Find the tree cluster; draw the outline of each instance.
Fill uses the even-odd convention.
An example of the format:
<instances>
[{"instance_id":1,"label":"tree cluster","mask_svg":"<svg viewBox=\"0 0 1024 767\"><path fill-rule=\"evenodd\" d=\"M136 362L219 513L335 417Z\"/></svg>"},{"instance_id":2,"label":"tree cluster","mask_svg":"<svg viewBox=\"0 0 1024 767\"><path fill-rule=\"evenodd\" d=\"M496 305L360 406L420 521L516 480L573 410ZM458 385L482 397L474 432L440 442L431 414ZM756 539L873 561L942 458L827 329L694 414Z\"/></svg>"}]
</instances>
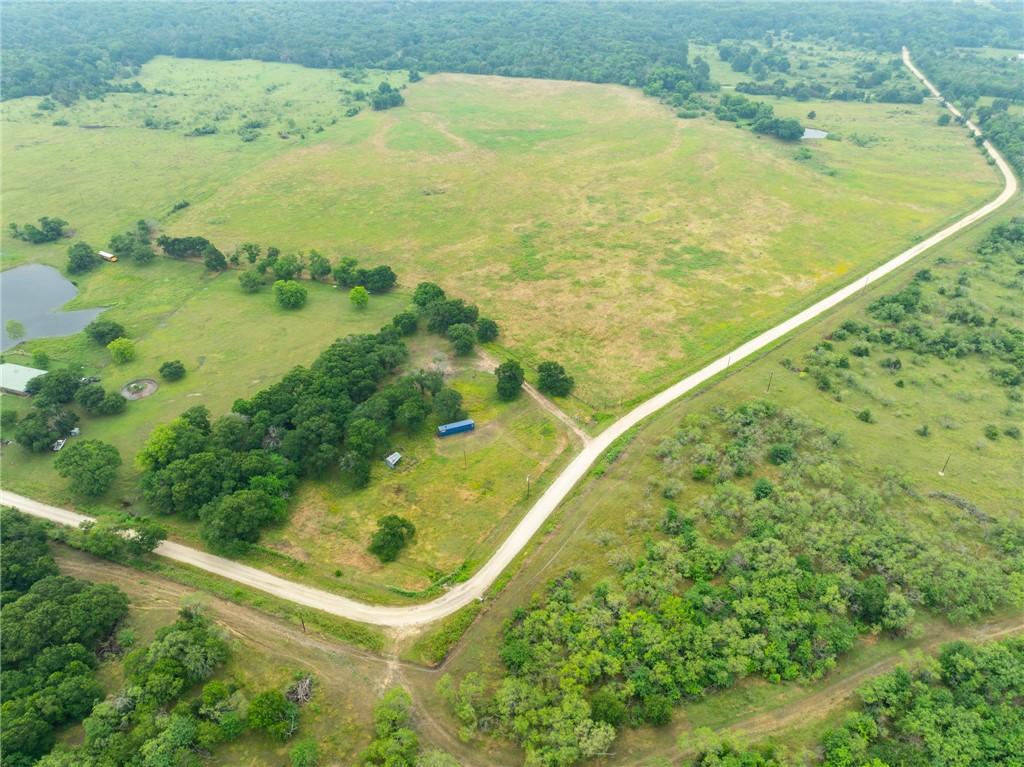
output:
<instances>
[{"instance_id":1,"label":"tree cluster","mask_svg":"<svg viewBox=\"0 0 1024 767\"><path fill-rule=\"evenodd\" d=\"M210 271L220 271L227 267L227 260L223 253L212 244L207 238L199 236L173 237L162 235L156 239L157 245L170 257L181 259L203 259L204 264Z\"/></svg>"},{"instance_id":2,"label":"tree cluster","mask_svg":"<svg viewBox=\"0 0 1024 767\"><path fill-rule=\"evenodd\" d=\"M58 528L54 537L70 546L113 561L131 564L136 564L139 559L154 550L168 535L164 527L152 519L140 516L110 514L104 515L94 522L84 522L77 528Z\"/></svg>"},{"instance_id":3,"label":"tree cluster","mask_svg":"<svg viewBox=\"0 0 1024 767\"><path fill-rule=\"evenodd\" d=\"M70 246L67 251L68 259L66 266L67 273L71 275L76 275L88 272L98 267L102 262L96 251L85 242L79 241Z\"/></svg>"},{"instance_id":4,"label":"tree cluster","mask_svg":"<svg viewBox=\"0 0 1024 767\"><path fill-rule=\"evenodd\" d=\"M126 408L127 400L118 392L107 392L98 383L84 384L78 368L65 368L48 372L29 381L25 388L27 392L34 395L32 410L14 425L15 441L34 453L48 451L56 439L67 436L79 421L79 415L67 406L73 402L89 415L103 416L119 414Z\"/></svg>"},{"instance_id":5,"label":"tree cluster","mask_svg":"<svg viewBox=\"0 0 1024 767\"><path fill-rule=\"evenodd\" d=\"M93 341L103 346L107 346L111 341L127 336L125 329L121 324L111 320L102 318L99 318L89 323L83 330Z\"/></svg>"},{"instance_id":6,"label":"tree cluster","mask_svg":"<svg viewBox=\"0 0 1024 767\"><path fill-rule=\"evenodd\" d=\"M998 149L1002 152L1019 175L1024 174L1024 117L1018 114L1012 114L1008 110L982 107L978 111L978 123L984 132L984 136Z\"/></svg>"},{"instance_id":7,"label":"tree cluster","mask_svg":"<svg viewBox=\"0 0 1024 767\"><path fill-rule=\"evenodd\" d=\"M369 293L380 293L389 291L394 287L397 281L397 275L388 265L382 265L368 269L359 267L356 259L344 256L331 272L332 277L339 286L346 287L364 287Z\"/></svg>"},{"instance_id":8,"label":"tree cluster","mask_svg":"<svg viewBox=\"0 0 1024 767\"><path fill-rule=\"evenodd\" d=\"M713 113L721 120L748 124L755 133L771 135L786 141L797 141L803 136L804 128L795 118L783 119L774 117L774 111L771 105L751 100L738 93L723 93Z\"/></svg>"},{"instance_id":9,"label":"tree cluster","mask_svg":"<svg viewBox=\"0 0 1024 767\"><path fill-rule=\"evenodd\" d=\"M80 721L105 694L93 675L98 663L95 650L100 640L109 635L127 612L128 598L114 586L93 584L58 574L47 548L47 537L41 523L4 508L0 513L3 532L0 555L4 591L0 611L0 658L4 670L0 673L4 737L0 743L0 757L6 767L28 767L53 748L55 728Z\"/></svg>"},{"instance_id":10,"label":"tree cluster","mask_svg":"<svg viewBox=\"0 0 1024 767\"><path fill-rule=\"evenodd\" d=\"M770 47L765 51L753 45L724 44L718 45L718 54L721 61L730 62L731 69L736 72L751 73L760 77L772 72L787 73L791 70L791 63L788 57L783 51Z\"/></svg>"},{"instance_id":11,"label":"tree cluster","mask_svg":"<svg viewBox=\"0 0 1024 767\"><path fill-rule=\"evenodd\" d=\"M393 562L415 534L415 527L410 521L396 515L386 515L378 520L378 527L372 538L368 551L379 559L381 563Z\"/></svg>"},{"instance_id":12,"label":"tree cluster","mask_svg":"<svg viewBox=\"0 0 1024 767\"><path fill-rule=\"evenodd\" d=\"M381 82L376 93L371 93L369 97L371 108L376 111L380 111L403 105L405 102L404 98L399 91L395 89L387 82Z\"/></svg>"},{"instance_id":13,"label":"tree cluster","mask_svg":"<svg viewBox=\"0 0 1024 767\"><path fill-rule=\"evenodd\" d=\"M179 360L171 360L161 364L159 368L159 374L166 380L171 382L180 380L185 377L187 371L184 364Z\"/></svg>"},{"instance_id":14,"label":"tree cluster","mask_svg":"<svg viewBox=\"0 0 1024 767\"><path fill-rule=\"evenodd\" d=\"M193 606L181 609L176 622L159 630L150 645L130 651L124 661L126 680L124 686L110 699L97 703L83 722L84 743L72 747L60 746L37 764L41 767L125 767L132 765L188 765L200 763L200 755L209 755L218 743L234 739L244 731L245 698L220 681L209 681L195 698L184 698L185 694L194 686L209 679L228 656L227 635Z\"/></svg>"},{"instance_id":15,"label":"tree cluster","mask_svg":"<svg viewBox=\"0 0 1024 767\"><path fill-rule=\"evenodd\" d=\"M843 725L825 730L818 749L823 767L885 767L901 765L957 764L973 766L1011 764L1021 750L1015 737L1024 730L1024 709L1014 699L1014 689L1024 671L1024 645L1020 639L1013 638L978 646L958 642L942 646L938 658L921 658L876 677L856 692L860 709L848 715ZM749 745L700 727L693 733L680 738L679 747L692 755L685 763L691 767L807 767L809 762L779 744L769 743Z\"/></svg>"},{"instance_id":16,"label":"tree cluster","mask_svg":"<svg viewBox=\"0 0 1024 767\"><path fill-rule=\"evenodd\" d=\"M525 374L519 362L515 360L506 360L495 369L495 375L497 379L496 387L499 398L505 401L511 401L518 397L525 379Z\"/></svg>"},{"instance_id":17,"label":"tree cluster","mask_svg":"<svg viewBox=\"0 0 1024 767\"><path fill-rule=\"evenodd\" d=\"M411 699L408 693L402 687L396 687L387 691L374 708L374 740L361 756L361 764L367 767L414 767L420 750L419 737L412 728Z\"/></svg>"},{"instance_id":18,"label":"tree cluster","mask_svg":"<svg viewBox=\"0 0 1024 767\"><path fill-rule=\"evenodd\" d=\"M108 249L121 259L127 259L138 265L144 265L152 263L157 258L150 242L151 232L149 224L144 220L138 220L135 230L130 230L120 234L113 235L108 244Z\"/></svg>"},{"instance_id":19,"label":"tree cluster","mask_svg":"<svg viewBox=\"0 0 1024 767\"><path fill-rule=\"evenodd\" d=\"M102 416L119 414L126 408L127 400L119 391L107 392L99 383L83 384L76 391L74 395L74 402L85 412L90 415L98 415Z\"/></svg>"},{"instance_id":20,"label":"tree cluster","mask_svg":"<svg viewBox=\"0 0 1024 767\"><path fill-rule=\"evenodd\" d=\"M413 302L420 316L425 318L429 332L446 335L458 355L465 355L471 352L476 342L485 343L492 341L497 337L499 330L494 320L480 317L476 305L468 304L462 299L450 299L441 287L433 283L425 282L418 284L413 295ZM394 321L403 333L410 335L415 332L419 319L415 313L408 312L397 316Z\"/></svg>"},{"instance_id":21,"label":"tree cluster","mask_svg":"<svg viewBox=\"0 0 1024 767\"><path fill-rule=\"evenodd\" d=\"M30 223L20 226L13 222L9 224L12 236L16 239L23 240L33 244L39 244L57 241L65 236L65 232L68 222L58 218L45 217L38 218L38 226Z\"/></svg>"},{"instance_id":22,"label":"tree cluster","mask_svg":"<svg viewBox=\"0 0 1024 767\"><path fill-rule=\"evenodd\" d=\"M279 279L273 283L272 289L275 300L279 306L285 309L293 310L298 309L305 305L308 295L307 289L297 281L290 279Z\"/></svg>"},{"instance_id":23,"label":"tree cluster","mask_svg":"<svg viewBox=\"0 0 1024 767\"><path fill-rule=\"evenodd\" d=\"M98 440L76 440L64 448L53 462L58 475L69 480L69 486L72 492L78 495L93 497L102 496L114 482L117 470L121 464L121 457L116 447Z\"/></svg>"},{"instance_id":24,"label":"tree cluster","mask_svg":"<svg viewBox=\"0 0 1024 767\"><path fill-rule=\"evenodd\" d=\"M432 398L443 390L440 375L422 373L402 376L382 387L382 383L409 355L395 328L389 326L376 335L350 336L329 346L309 368L296 367L280 381L249 399L235 401L232 412L211 422L205 407L193 408L174 421L156 427L135 460L142 472L142 494L154 511L200 519L200 533L212 547L222 550L258 540L260 528L284 518L287 500L298 479L338 468L359 487L369 483L372 460L381 456L389 444L389 433L394 426L418 429L432 411Z\"/></svg>"},{"instance_id":25,"label":"tree cluster","mask_svg":"<svg viewBox=\"0 0 1024 767\"><path fill-rule=\"evenodd\" d=\"M538 389L543 393L553 396L563 397L568 396L574 386L574 378L568 375L561 363L550 361L538 364Z\"/></svg>"},{"instance_id":26,"label":"tree cluster","mask_svg":"<svg viewBox=\"0 0 1024 767\"><path fill-rule=\"evenodd\" d=\"M1024 677L1024 640L1014 637L976 647L961 641L943 646L937 659L928 659L910 667L903 666L876 678L857 691L862 710L850 715L842 727L827 730L822 738L825 763L831 767L859 767L866 764L940 764L988 765L1009 764L1020 757L1020 736L1024 731L1024 709L1020 700L1021 682Z\"/></svg>"},{"instance_id":27,"label":"tree cluster","mask_svg":"<svg viewBox=\"0 0 1024 767\"><path fill-rule=\"evenodd\" d=\"M50 406L43 408L35 408L18 421L14 433L15 441L30 452L44 452L51 449L53 444L57 439L67 436L79 420L78 415L68 408L59 406Z\"/></svg>"}]
</instances>

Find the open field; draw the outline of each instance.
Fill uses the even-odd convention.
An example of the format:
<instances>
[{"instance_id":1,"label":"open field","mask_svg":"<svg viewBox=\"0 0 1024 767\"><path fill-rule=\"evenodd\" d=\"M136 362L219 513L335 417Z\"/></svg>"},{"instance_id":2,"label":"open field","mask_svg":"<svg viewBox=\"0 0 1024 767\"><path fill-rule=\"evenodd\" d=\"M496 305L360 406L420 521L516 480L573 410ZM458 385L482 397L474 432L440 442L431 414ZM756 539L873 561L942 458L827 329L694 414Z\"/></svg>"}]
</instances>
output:
<instances>
[{"instance_id":1,"label":"open field","mask_svg":"<svg viewBox=\"0 0 1024 767\"><path fill-rule=\"evenodd\" d=\"M356 86L323 72L245 62L217 63L159 59L143 67L142 83L177 95L114 94L99 102L37 114L35 99L5 103L4 223L60 214L95 246L139 218L162 219L177 200L190 199L191 207L160 222L172 234L205 234L225 250L248 240L293 251L315 247L332 256L353 255L366 264L390 263L408 286L427 278L481 305L504 329L499 345L531 366L546 358L560 359L577 378L580 413L616 410L698 365L720 347L749 337L992 195L997 178L959 131L934 127L935 107L773 101L780 116L818 112L817 126L845 138L855 134L868 140L817 142L810 161L794 159L796 149L713 120L677 121L669 110L627 88L438 74L407 88L407 107L331 122L346 106L338 88ZM220 115L226 131L249 113L266 117L270 127L251 143L230 132L184 139L185 123ZM4 236L5 262L36 259L60 264L63 245L31 248ZM181 93L183 124L167 131L137 127L144 110L173 115ZM284 140L272 134L279 118L310 130ZM125 164L124 147L140 160ZM78 125L115 126L87 131Z\"/></svg>"},{"instance_id":2,"label":"open field","mask_svg":"<svg viewBox=\"0 0 1024 767\"><path fill-rule=\"evenodd\" d=\"M675 405L647 423L604 476L579 488L550 526L548 535L513 581L468 632L445 666L457 678L475 670L493 679L504 672L497 653L504 622L513 609L524 605L551 580L574 568L583 576L579 592L615 572L614 563L642 551L664 510L665 464L655 456L660 444L691 414L706 414L760 397L797 410L842 436L844 476L884 489L887 473L894 470L914 492L886 494L887 511L924 536L947 536L954 530L962 551L984 558L989 550L971 517L946 499L963 499L983 518L1020 526L1023 501L1020 479L1021 442L1011 433L1024 419L1018 391L998 386L987 376L990 363L973 356L946 361L898 350L905 367L892 375L879 366L887 351L883 345L868 358L851 357L854 379L861 383L821 392L812 376L799 373L812 349L849 319L863 320L866 305L905 286L916 271L930 266L935 285L951 287L966 275L970 299L1003 322L1019 328L1020 286L1011 263L989 268L970 251L990 228L991 220L952 239L910 266L873 286L868 293L697 395ZM637 764L642 757L675 754L674 741L677 734L701 726L736 726L763 735L776 734L788 710L787 728L827 714L839 715L849 703L848 694L816 702L814 697L870 667L889 665L900 651L912 646L927 646L988 628L952 625L942 616L920 611L920 635L915 640L863 637L822 683L771 685L751 678L698 704L681 707L669 728L628 730L616 741L614 764ZM673 501L681 511L697 509L709 486L687 476ZM984 620L1019 632L1021 615L1018 607ZM493 755L500 746L483 739L478 752ZM865 423L855 416L864 409L872 410L875 423ZM768 465L756 472L779 482ZM846 349L848 339L832 341L838 353ZM933 427L926 437L916 431L926 422ZM985 436L988 425L996 425L996 435ZM806 732L793 743L811 742ZM952 455L944 475L938 474L947 458Z\"/></svg>"}]
</instances>

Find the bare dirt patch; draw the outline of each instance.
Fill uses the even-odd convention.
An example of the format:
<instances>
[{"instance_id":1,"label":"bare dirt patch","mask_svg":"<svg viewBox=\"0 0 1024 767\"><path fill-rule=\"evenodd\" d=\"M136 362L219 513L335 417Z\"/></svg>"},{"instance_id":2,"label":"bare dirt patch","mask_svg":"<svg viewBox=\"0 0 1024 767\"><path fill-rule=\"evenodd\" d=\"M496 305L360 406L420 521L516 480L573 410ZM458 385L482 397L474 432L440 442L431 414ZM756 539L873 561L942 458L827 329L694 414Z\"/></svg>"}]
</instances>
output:
<instances>
[{"instance_id":1,"label":"bare dirt patch","mask_svg":"<svg viewBox=\"0 0 1024 767\"><path fill-rule=\"evenodd\" d=\"M121 393L126 399L133 400L139 400L150 396L157 391L159 385L154 379L137 379L127 384L121 389Z\"/></svg>"}]
</instances>

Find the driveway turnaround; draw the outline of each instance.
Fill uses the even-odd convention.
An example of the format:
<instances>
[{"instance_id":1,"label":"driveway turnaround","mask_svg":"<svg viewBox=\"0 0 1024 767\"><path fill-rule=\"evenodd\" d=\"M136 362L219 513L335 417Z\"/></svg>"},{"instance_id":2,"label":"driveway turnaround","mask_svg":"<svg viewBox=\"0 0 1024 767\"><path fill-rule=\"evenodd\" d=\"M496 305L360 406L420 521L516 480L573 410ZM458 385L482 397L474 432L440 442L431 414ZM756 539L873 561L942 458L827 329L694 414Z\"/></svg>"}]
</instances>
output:
<instances>
[{"instance_id":1,"label":"driveway turnaround","mask_svg":"<svg viewBox=\"0 0 1024 767\"><path fill-rule=\"evenodd\" d=\"M552 483L487 563L472 577L429 603L400 607L369 605L283 579L260 570L178 544L165 541L156 548L155 554L181 562L298 604L352 620L381 626L398 627L431 623L449 615L484 595L487 589L523 548L612 442L645 419L735 364L763 349L808 322L818 317L927 250L993 212L1016 196L1018 189L1017 180L1007 163L989 142L983 144L1005 178L1005 187L997 198L849 285L741 346L639 405L585 445L581 451ZM32 515L75 526L91 518L0 490L0 504L13 507ZM908 50L903 48L904 62L939 99L940 94L911 63ZM955 115L961 114L947 104Z\"/></svg>"}]
</instances>

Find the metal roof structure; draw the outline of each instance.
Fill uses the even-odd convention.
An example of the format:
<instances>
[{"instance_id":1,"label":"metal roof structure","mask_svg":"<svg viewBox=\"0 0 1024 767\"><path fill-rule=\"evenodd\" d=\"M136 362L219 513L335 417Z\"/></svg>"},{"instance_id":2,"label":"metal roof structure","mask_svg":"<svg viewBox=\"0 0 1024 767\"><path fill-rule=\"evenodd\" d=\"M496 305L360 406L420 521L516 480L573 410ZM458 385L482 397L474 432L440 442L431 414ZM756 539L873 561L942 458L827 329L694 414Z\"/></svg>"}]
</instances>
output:
<instances>
[{"instance_id":1,"label":"metal roof structure","mask_svg":"<svg viewBox=\"0 0 1024 767\"><path fill-rule=\"evenodd\" d=\"M46 373L47 371L10 363L2 363L0 366L0 388L16 393L21 394L25 393L25 388L32 379Z\"/></svg>"}]
</instances>

